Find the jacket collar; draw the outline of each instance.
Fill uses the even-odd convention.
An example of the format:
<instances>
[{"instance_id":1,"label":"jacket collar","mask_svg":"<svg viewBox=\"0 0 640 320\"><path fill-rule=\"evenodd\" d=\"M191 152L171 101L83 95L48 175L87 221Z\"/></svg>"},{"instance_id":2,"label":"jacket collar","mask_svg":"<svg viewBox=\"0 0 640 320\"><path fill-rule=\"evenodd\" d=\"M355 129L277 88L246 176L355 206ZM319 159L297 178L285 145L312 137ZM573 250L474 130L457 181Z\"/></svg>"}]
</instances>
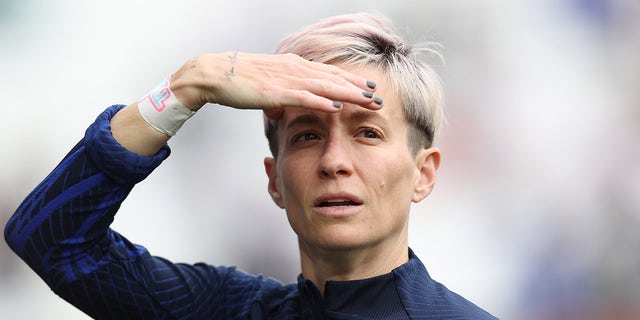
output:
<instances>
[{"instance_id":1,"label":"jacket collar","mask_svg":"<svg viewBox=\"0 0 640 320\"><path fill-rule=\"evenodd\" d=\"M417 277L428 277L425 267L409 248L409 261L389 273L367 279L343 281L327 281L325 285L325 293L323 297L318 288L309 280L305 279L301 274L298 278L298 286L300 294L300 301L304 319L409 319L402 300L404 295L400 294L396 283L399 276L404 281Z\"/></svg>"}]
</instances>

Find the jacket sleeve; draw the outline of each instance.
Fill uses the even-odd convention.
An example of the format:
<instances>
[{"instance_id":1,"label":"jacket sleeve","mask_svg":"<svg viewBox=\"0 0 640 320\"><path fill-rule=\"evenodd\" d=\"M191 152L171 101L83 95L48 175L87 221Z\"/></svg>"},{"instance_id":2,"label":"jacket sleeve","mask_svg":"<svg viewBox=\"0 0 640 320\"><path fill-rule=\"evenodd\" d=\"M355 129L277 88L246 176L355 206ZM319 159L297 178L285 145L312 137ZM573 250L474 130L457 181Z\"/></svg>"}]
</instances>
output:
<instances>
[{"instance_id":1,"label":"jacket sleeve","mask_svg":"<svg viewBox=\"0 0 640 320\"><path fill-rule=\"evenodd\" d=\"M198 318L206 314L209 319L221 317L224 294L224 282L230 274L238 274L231 268L217 267L201 264L192 265L174 264L164 259L151 256L145 248L133 244L109 227L122 202L136 183L148 176L171 152L166 144L155 156L140 156L126 150L115 141L110 132L110 118L124 106L116 104L103 112L87 130L85 136L58 165L23 201L5 227L5 237L9 245L57 294L94 318L131 319Z\"/></svg>"}]
</instances>

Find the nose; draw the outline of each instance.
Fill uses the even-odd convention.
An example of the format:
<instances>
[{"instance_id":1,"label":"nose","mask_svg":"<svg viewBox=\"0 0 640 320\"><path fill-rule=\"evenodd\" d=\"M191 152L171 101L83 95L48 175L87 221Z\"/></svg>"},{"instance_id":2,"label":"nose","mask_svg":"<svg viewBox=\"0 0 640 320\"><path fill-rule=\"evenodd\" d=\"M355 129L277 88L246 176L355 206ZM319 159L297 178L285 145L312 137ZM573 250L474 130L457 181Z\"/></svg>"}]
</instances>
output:
<instances>
[{"instance_id":1,"label":"nose","mask_svg":"<svg viewBox=\"0 0 640 320\"><path fill-rule=\"evenodd\" d=\"M318 173L321 178L330 178L347 177L351 175L353 171L350 151L348 142L342 139L333 137L327 140L320 161Z\"/></svg>"}]
</instances>

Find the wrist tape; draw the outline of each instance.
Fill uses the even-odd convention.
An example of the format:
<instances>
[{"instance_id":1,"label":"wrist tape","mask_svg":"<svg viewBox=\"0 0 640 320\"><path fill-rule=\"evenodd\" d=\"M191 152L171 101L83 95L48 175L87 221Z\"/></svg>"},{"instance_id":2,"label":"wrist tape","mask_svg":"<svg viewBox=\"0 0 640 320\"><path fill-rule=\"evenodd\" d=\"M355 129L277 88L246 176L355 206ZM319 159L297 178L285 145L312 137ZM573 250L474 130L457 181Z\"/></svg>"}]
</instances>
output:
<instances>
[{"instance_id":1,"label":"wrist tape","mask_svg":"<svg viewBox=\"0 0 640 320\"><path fill-rule=\"evenodd\" d=\"M188 119L196 113L179 102L174 93L170 90L168 78L159 85L138 101L138 109L144 120L154 128L160 132L173 137L177 132Z\"/></svg>"}]
</instances>

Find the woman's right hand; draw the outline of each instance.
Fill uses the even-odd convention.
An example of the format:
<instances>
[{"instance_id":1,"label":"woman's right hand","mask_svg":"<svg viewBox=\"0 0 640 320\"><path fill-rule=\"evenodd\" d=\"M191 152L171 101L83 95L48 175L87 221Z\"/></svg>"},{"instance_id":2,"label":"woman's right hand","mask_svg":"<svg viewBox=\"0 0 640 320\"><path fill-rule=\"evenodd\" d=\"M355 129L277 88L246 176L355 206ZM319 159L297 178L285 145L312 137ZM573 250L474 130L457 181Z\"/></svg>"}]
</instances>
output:
<instances>
[{"instance_id":1,"label":"woman's right hand","mask_svg":"<svg viewBox=\"0 0 640 320\"><path fill-rule=\"evenodd\" d=\"M285 107L301 107L332 112L339 110L336 106L342 103L350 103L377 110L381 107L370 94L362 95L364 91L375 92L375 84L371 81L343 70L336 66L309 61L293 54L267 54L221 53L202 55L184 64L171 78L171 89L184 105L195 111L207 103L212 103L242 109L262 109L270 118L277 118Z\"/></svg>"}]
</instances>

